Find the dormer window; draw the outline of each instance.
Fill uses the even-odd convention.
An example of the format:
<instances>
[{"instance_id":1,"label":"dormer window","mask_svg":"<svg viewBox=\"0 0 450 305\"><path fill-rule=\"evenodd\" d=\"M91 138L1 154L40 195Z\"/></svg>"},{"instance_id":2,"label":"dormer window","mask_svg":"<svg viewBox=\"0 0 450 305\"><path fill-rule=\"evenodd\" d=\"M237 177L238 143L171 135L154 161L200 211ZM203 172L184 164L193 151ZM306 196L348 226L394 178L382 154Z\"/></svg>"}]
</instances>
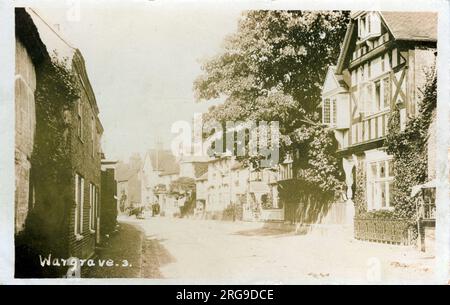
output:
<instances>
[{"instance_id":1,"label":"dormer window","mask_svg":"<svg viewBox=\"0 0 450 305\"><path fill-rule=\"evenodd\" d=\"M362 41L373 38L379 37L381 34L381 20L379 15L375 12L369 12L357 18L358 30L358 36L361 41Z\"/></svg>"}]
</instances>

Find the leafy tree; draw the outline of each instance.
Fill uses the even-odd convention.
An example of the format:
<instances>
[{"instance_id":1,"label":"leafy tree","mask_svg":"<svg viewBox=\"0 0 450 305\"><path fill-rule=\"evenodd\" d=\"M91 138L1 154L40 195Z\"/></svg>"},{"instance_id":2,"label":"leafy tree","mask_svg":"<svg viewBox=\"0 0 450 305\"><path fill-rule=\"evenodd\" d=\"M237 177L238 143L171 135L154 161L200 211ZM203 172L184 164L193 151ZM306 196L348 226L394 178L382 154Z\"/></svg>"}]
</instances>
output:
<instances>
[{"instance_id":1,"label":"leafy tree","mask_svg":"<svg viewBox=\"0 0 450 305\"><path fill-rule=\"evenodd\" d=\"M170 195L177 199L181 198L185 198L185 203L180 209L180 216L183 217L193 213L196 203L195 183L195 179L188 177L179 177L179 178L171 182L169 186Z\"/></svg>"},{"instance_id":2,"label":"leafy tree","mask_svg":"<svg viewBox=\"0 0 450 305\"><path fill-rule=\"evenodd\" d=\"M280 161L284 158L287 152L298 151L304 168L299 177L317 182L325 190L333 189L339 183L340 175L337 159L329 154L334 148L333 138L328 131L317 124L320 119L321 90L328 66L336 62L340 51L340 46L345 34L349 13L341 11L250 11L243 13L236 33L230 35L225 41L223 52L205 62L202 66L203 73L194 81L194 88L198 101L220 98L224 98L224 103L210 109L203 119L206 123L215 120L223 124L227 121L278 121L280 125Z\"/></svg>"}]
</instances>

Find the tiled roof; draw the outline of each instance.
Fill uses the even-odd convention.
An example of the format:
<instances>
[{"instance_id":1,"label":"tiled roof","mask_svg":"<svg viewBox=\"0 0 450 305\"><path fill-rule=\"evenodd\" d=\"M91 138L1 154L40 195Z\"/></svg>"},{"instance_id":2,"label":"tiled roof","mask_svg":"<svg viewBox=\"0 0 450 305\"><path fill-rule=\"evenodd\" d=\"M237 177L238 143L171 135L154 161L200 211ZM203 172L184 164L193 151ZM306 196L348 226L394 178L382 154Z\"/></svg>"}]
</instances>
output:
<instances>
[{"instance_id":1,"label":"tiled roof","mask_svg":"<svg viewBox=\"0 0 450 305\"><path fill-rule=\"evenodd\" d=\"M399 40L418 41L437 41L437 21L438 15L434 12L388 12L382 11L381 15L387 26L393 35L395 39Z\"/></svg>"},{"instance_id":2,"label":"tiled roof","mask_svg":"<svg viewBox=\"0 0 450 305\"><path fill-rule=\"evenodd\" d=\"M162 172L160 174L169 173L174 174L179 172L179 165L174 156L170 150L157 150L153 149L148 151L150 157L151 163L153 170Z\"/></svg>"},{"instance_id":3,"label":"tiled roof","mask_svg":"<svg viewBox=\"0 0 450 305\"><path fill-rule=\"evenodd\" d=\"M32 19L39 33L40 38L45 45L48 53L51 56L55 55L61 60L68 59L67 64L71 64L72 59L76 52L76 48L71 45L65 38L63 38L61 33L56 30L53 26L50 26L49 22L44 19L41 15L42 13L38 13L35 9L27 8L26 7L26 11Z\"/></svg>"},{"instance_id":4,"label":"tiled roof","mask_svg":"<svg viewBox=\"0 0 450 305\"><path fill-rule=\"evenodd\" d=\"M139 172L139 168L133 168L128 164L120 162L117 164L116 171L116 177L117 181L125 181L129 180L135 175Z\"/></svg>"}]
</instances>

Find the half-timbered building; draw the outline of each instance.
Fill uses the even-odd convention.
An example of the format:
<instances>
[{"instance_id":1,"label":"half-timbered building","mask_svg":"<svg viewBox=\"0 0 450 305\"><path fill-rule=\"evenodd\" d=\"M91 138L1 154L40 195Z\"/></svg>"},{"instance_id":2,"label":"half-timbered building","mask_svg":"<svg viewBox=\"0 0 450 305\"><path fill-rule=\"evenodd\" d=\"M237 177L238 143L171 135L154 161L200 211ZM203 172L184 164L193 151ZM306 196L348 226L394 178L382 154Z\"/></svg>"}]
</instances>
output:
<instances>
[{"instance_id":1,"label":"half-timbered building","mask_svg":"<svg viewBox=\"0 0 450 305\"><path fill-rule=\"evenodd\" d=\"M408 120L418 114L418 107L422 97L421 89L426 81L427 72L433 67L436 55L437 31L437 14L425 12L374 12L360 11L351 13L351 21L347 30L340 55L335 66L329 67L323 88L322 100L323 122L333 129L339 145L338 152L341 156L345 173L348 199L352 199L356 183L363 186L368 211L375 210L391 210L393 173L392 157L385 151L384 140L388 132L388 121L393 110L398 111L400 116L400 128L404 128ZM356 168L360 169L364 174L357 177ZM365 181L356 181L358 177Z\"/></svg>"}]
</instances>

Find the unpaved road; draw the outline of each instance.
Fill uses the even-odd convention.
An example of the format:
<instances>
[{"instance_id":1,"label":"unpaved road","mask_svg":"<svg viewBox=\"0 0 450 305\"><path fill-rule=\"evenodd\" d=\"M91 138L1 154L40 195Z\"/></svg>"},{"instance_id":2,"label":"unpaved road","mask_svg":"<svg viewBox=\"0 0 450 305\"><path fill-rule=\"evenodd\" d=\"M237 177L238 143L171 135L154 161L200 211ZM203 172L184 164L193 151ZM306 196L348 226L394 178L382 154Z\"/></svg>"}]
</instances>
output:
<instances>
[{"instance_id":1,"label":"unpaved road","mask_svg":"<svg viewBox=\"0 0 450 305\"><path fill-rule=\"evenodd\" d=\"M379 244L356 241L346 234L320 234L296 235L292 233L262 228L260 223L225 222L205 220L176 219L160 217L140 220L132 218L121 219L122 223L131 224L144 232L145 238L143 245L143 264L146 268L142 273L143 277L169 279L192 283L358 283L431 283L433 279L433 270L434 263L432 258L409 247Z\"/></svg>"}]
</instances>

